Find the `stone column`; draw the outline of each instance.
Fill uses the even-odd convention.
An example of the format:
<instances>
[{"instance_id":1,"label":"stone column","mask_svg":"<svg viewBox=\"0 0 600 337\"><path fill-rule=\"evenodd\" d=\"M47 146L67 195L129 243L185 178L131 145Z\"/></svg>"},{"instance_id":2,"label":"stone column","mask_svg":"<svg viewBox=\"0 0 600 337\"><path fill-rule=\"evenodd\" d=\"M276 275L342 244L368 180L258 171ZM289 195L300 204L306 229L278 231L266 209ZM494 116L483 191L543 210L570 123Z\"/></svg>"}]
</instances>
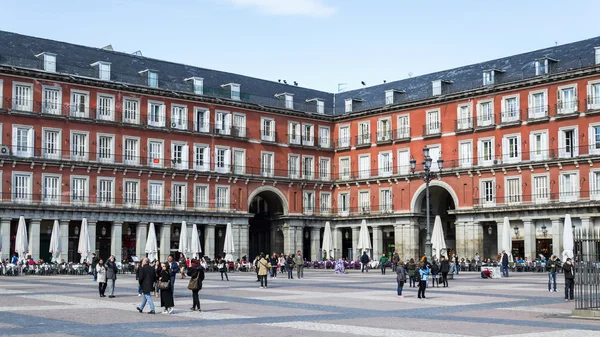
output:
<instances>
[{"instance_id":1,"label":"stone column","mask_svg":"<svg viewBox=\"0 0 600 337\"><path fill-rule=\"evenodd\" d=\"M552 228L552 236L553 254L560 258L562 257L562 247L563 230L562 226L563 222L560 218L551 218Z\"/></svg>"},{"instance_id":2,"label":"stone column","mask_svg":"<svg viewBox=\"0 0 600 337\"><path fill-rule=\"evenodd\" d=\"M312 261L318 261L321 257L322 259L322 252L320 253L322 246L321 248L320 233L320 227L312 227L310 232L311 238L311 255L312 256L308 257Z\"/></svg>"},{"instance_id":3,"label":"stone column","mask_svg":"<svg viewBox=\"0 0 600 337\"><path fill-rule=\"evenodd\" d=\"M362 257L362 253L358 248L358 244L360 233L360 226L353 226L352 229L352 245L353 259L360 258L361 255Z\"/></svg>"},{"instance_id":4,"label":"stone column","mask_svg":"<svg viewBox=\"0 0 600 337\"><path fill-rule=\"evenodd\" d=\"M96 250L96 227L97 221L95 220L88 220L88 231L89 235L90 251L90 260L91 258L91 253L98 253Z\"/></svg>"},{"instance_id":5,"label":"stone column","mask_svg":"<svg viewBox=\"0 0 600 337\"><path fill-rule=\"evenodd\" d=\"M289 224L285 224L282 228L284 236L284 254L295 253L295 249L297 245L296 242L297 229L296 226L290 226Z\"/></svg>"},{"instance_id":6,"label":"stone column","mask_svg":"<svg viewBox=\"0 0 600 337\"><path fill-rule=\"evenodd\" d=\"M238 258L241 258L242 256L246 256L249 258L249 225L247 224L243 224L239 226L239 243ZM273 252L265 252L265 254L270 254Z\"/></svg>"},{"instance_id":7,"label":"stone column","mask_svg":"<svg viewBox=\"0 0 600 337\"><path fill-rule=\"evenodd\" d=\"M148 222L140 222L136 224L136 254L140 261L145 257L146 257L145 249L147 241Z\"/></svg>"},{"instance_id":8,"label":"stone column","mask_svg":"<svg viewBox=\"0 0 600 337\"><path fill-rule=\"evenodd\" d=\"M523 218L524 232L524 253L525 257L527 257L529 261L535 260L536 256L536 230L535 221L527 218Z\"/></svg>"},{"instance_id":9,"label":"stone column","mask_svg":"<svg viewBox=\"0 0 600 337\"><path fill-rule=\"evenodd\" d=\"M0 256L3 259L10 258L12 253L10 243L10 239L11 219L9 218L2 218L0 221L0 232L2 235L2 253Z\"/></svg>"},{"instance_id":10,"label":"stone column","mask_svg":"<svg viewBox=\"0 0 600 337\"><path fill-rule=\"evenodd\" d=\"M204 255L207 256L212 259L215 257L215 229L216 225L214 224L207 224L206 226L205 224L204 237Z\"/></svg>"},{"instance_id":11,"label":"stone column","mask_svg":"<svg viewBox=\"0 0 600 337\"><path fill-rule=\"evenodd\" d=\"M161 225L160 234L160 246L159 257L160 261L167 261L168 256L170 255L170 251L171 247L170 248L171 240L171 223L164 223Z\"/></svg>"},{"instance_id":12,"label":"stone column","mask_svg":"<svg viewBox=\"0 0 600 337\"><path fill-rule=\"evenodd\" d=\"M593 222L590 216L582 216L580 217L581 223L581 229L586 233L591 233L593 230Z\"/></svg>"},{"instance_id":13,"label":"stone column","mask_svg":"<svg viewBox=\"0 0 600 337\"><path fill-rule=\"evenodd\" d=\"M334 258L338 258L342 256L346 256L346 255L343 251L342 253L343 241L343 233L342 228L335 226L332 230L334 249Z\"/></svg>"},{"instance_id":14,"label":"stone column","mask_svg":"<svg viewBox=\"0 0 600 337\"><path fill-rule=\"evenodd\" d=\"M469 256L470 258L474 258L476 254L483 255L484 243L484 232L482 224L479 222L472 222L472 227L471 229L473 246L473 250Z\"/></svg>"},{"instance_id":15,"label":"stone column","mask_svg":"<svg viewBox=\"0 0 600 337\"><path fill-rule=\"evenodd\" d=\"M69 239L69 225L70 221L68 220L59 220L59 252L60 250L59 262L64 259L67 263L68 261L68 253L69 245L68 247Z\"/></svg>"},{"instance_id":16,"label":"stone column","mask_svg":"<svg viewBox=\"0 0 600 337\"><path fill-rule=\"evenodd\" d=\"M466 223L458 221L455 224L456 249L455 253L456 253L459 258L462 258L466 256L468 249L468 238L466 234Z\"/></svg>"},{"instance_id":17,"label":"stone column","mask_svg":"<svg viewBox=\"0 0 600 337\"><path fill-rule=\"evenodd\" d=\"M28 235L29 233L28 244L28 248L29 254L32 258L36 263L39 258L40 250L40 231L41 219L31 219L29 224Z\"/></svg>"},{"instance_id":18,"label":"stone column","mask_svg":"<svg viewBox=\"0 0 600 337\"><path fill-rule=\"evenodd\" d=\"M119 262L123 260L122 253L122 222L114 221L111 226L111 255L115 255L115 260Z\"/></svg>"},{"instance_id":19,"label":"stone column","mask_svg":"<svg viewBox=\"0 0 600 337\"><path fill-rule=\"evenodd\" d=\"M503 243L503 220L499 221L497 221L497 241L499 253L500 253L504 250ZM511 253L509 252L506 253L510 255Z\"/></svg>"},{"instance_id":20,"label":"stone column","mask_svg":"<svg viewBox=\"0 0 600 337\"><path fill-rule=\"evenodd\" d=\"M382 255L383 251L383 232L381 227L379 226L374 226L372 227L373 233L373 259L374 259L378 260L381 255Z\"/></svg>"},{"instance_id":21,"label":"stone column","mask_svg":"<svg viewBox=\"0 0 600 337\"><path fill-rule=\"evenodd\" d=\"M419 223L416 221L411 221L410 223L404 226L404 237L405 257L409 259L414 257L415 261L420 260L419 252L420 248L419 233Z\"/></svg>"}]
</instances>

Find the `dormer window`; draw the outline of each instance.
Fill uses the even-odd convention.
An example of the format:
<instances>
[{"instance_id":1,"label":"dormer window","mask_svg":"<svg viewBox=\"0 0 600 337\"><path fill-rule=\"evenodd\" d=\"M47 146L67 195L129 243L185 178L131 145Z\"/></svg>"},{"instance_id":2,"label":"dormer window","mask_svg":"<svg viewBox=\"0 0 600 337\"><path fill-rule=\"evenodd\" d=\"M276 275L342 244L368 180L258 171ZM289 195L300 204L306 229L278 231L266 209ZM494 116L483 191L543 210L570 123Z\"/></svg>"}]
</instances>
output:
<instances>
[{"instance_id":1,"label":"dormer window","mask_svg":"<svg viewBox=\"0 0 600 337\"><path fill-rule=\"evenodd\" d=\"M147 85L150 87L154 88L158 88L158 72L154 70L147 69L139 72L139 73L143 75L145 73L147 73Z\"/></svg>"},{"instance_id":2,"label":"dormer window","mask_svg":"<svg viewBox=\"0 0 600 337\"><path fill-rule=\"evenodd\" d=\"M438 96L442 94L442 81L440 80L434 80L436 81L432 81L432 92L433 96Z\"/></svg>"},{"instance_id":3,"label":"dormer window","mask_svg":"<svg viewBox=\"0 0 600 337\"><path fill-rule=\"evenodd\" d=\"M354 98L349 98L345 100L345 113L348 113L353 112L354 108L354 102L360 103L364 101L362 99Z\"/></svg>"},{"instance_id":4,"label":"dormer window","mask_svg":"<svg viewBox=\"0 0 600 337\"><path fill-rule=\"evenodd\" d=\"M43 67L44 71L51 72L56 72L56 54L45 52L36 55L36 57L43 58Z\"/></svg>"},{"instance_id":5,"label":"dormer window","mask_svg":"<svg viewBox=\"0 0 600 337\"><path fill-rule=\"evenodd\" d=\"M395 103L397 98L397 95L405 92L401 90L391 89L385 91L385 105L390 105Z\"/></svg>"},{"instance_id":6,"label":"dormer window","mask_svg":"<svg viewBox=\"0 0 600 337\"><path fill-rule=\"evenodd\" d=\"M98 69L98 77L101 81L102 80L110 81L111 77L111 63L109 62L99 61L92 64L90 65L93 67L97 67Z\"/></svg>"},{"instance_id":7,"label":"dormer window","mask_svg":"<svg viewBox=\"0 0 600 337\"><path fill-rule=\"evenodd\" d=\"M293 109L294 107L293 98L293 94L289 93L280 93L282 94L277 94L274 96L280 99L283 98L285 101L285 108L288 109Z\"/></svg>"},{"instance_id":8,"label":"dormer window","mask_svg":"<svg viewBox=\"0 0 600 337\"><path fill-rule=\"evenodd\" d=\"M494 83L494 70L488 70L483 72L483 84L484 86L493 85Z\"/></svg>"},{"instance_id":9,"label":"dormer window","mask_svg":"<svg viewBox=\"0 0 600 337\"><path fill-rule=\"evenodd\" d=\"M312 99L308 99L304 102L310 103L311 102L316 102L316 112L319 114L323 114L325 113L325 109L324 100L319 98L314 98Z\"/></svg>"},{"instance_id":10,"label":"dormer window","mask_svg":"<svg viewBox=\"0 0 600 337\"><path fill-rule=\"evenodd\" d=\"M595 63L596 65L600 65L600 47L595 47Z\"/></svg>"},{"instance_id":11,"label":"dormer window","mask_svg":"<svg viewBox=\"0 0 600 337\"><path fill-rule=\"evenodd\" d=\"M224 87L230 86L231 90L231 96L230 96L232 100L237 100L239 101L241 96L240 93L240 84L233 83L229 83L221 86L221 87L225 88Z\"/></svg>"},{"instance_id":12,"label":"dormer window","mask_svg":"<svg viewBox=\"0 0 600 337\"><path fill-rule=\"evenodd\" d=\"M203 95L203 78L197 77L189 77L191 78L187 78L183 81L191 81L193 86L193 90L194 94L199 95Z\"/></svg>"},{"instance_id":13,"label":"dormer window","mask_svg":"<svg viewBox=\"0 0 600 337\"><path fill-rule=\"evenodd\" d=\"M552 59L548 57L544 57L539 59L535 60L535 72L536 76L548 74L551 70L549 68L553 61L554 62L559 62L556 60Z\"/></svg>"}]
</instances>

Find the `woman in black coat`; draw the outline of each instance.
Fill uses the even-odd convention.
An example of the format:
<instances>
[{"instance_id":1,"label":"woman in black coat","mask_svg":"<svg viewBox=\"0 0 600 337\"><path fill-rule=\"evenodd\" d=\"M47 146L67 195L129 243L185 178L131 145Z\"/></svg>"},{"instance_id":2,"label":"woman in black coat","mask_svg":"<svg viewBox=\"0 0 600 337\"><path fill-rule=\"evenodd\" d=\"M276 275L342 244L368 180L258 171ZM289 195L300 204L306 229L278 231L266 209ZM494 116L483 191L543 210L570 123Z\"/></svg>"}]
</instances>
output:
<instances>
[{"instance_id":1,"label":"woman in black coat","mask_svg":"<svg viewBox=\"0 0 600 337\"><path fill-rule=\"evenodd\" d=\"M204 279L204 268L200 264L198 260L194 259L191 262L191 267L187 271L187 275L191 277L190 283L197 279L197 288L193 289L190 289L190 286L188 284L188 288L192 291L193 303L192 311L201 311L200 306L199 296L199 292L202 288L202 282Z\"/></svg>"},{"instance_id":2,"label":"woman in black coat","mask_svg":"<svg viewBox=\"0 0 600 337\"><path fill-rule=\"evenodd\" d=\"M450 264L448 260L445 256L443 256L441 262L440 267L440 271L442 274L443 287L448 287L448 285L447 276L450 270Z\"/></svg>"},{"instance_id":3,"label":"woman in black coat","mask_svg":"<svg viewBox=\"0 0 600 337\"><path fill-rule=\"evenodd\" d=\"M168 289L161 289L160 292L161 302L161 306L166 309L162 312L165 314L172 314L174 305L173 294L168 286ZM162 263L162 272L160 273L159 282L170 282L171 280L169 267L169 263Z\"/></svg>"}]
</instances>

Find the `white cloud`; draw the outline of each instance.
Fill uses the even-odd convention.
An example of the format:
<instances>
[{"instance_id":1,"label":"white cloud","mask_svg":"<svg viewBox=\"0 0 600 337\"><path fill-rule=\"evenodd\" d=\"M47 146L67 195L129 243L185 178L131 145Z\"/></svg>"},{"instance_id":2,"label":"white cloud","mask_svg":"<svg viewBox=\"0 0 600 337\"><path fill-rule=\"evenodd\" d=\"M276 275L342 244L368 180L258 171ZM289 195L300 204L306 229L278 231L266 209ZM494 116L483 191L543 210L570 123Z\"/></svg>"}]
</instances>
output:
<instances>
[{"instance_id":1,"label":"white cloud","mask_svg":"<svg viewBox=\"0 0 600 337\"><path fill-rule=\"evenodd\" d=\"M323 0L230 0L228 1L239 7L248 8L254 8L260 12L270 15L291 16L306 16L318 18L323 18L331 16L336 12L336 8L326 5Z\"/></svg>"}]
</instances>

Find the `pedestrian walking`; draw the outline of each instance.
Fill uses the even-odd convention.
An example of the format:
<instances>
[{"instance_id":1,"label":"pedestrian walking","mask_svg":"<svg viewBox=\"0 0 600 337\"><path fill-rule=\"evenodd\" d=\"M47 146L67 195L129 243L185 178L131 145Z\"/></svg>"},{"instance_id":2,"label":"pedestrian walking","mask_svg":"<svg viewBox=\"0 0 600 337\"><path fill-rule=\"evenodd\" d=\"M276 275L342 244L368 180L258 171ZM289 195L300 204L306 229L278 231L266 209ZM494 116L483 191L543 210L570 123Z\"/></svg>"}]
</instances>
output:
<instances>
[{"instance_id":1,"label":"pedestrian walking","mask_svg":"<svg viewBox=\"0 0 600 337\"><path fill-rule=\"evenodd\" d=\"M99 260L96 254L94 253L92 253L92 265L93 282L96 282L97 280L97 274L96 267L98 263Z\"/></svg>"},{"instance_id":2,"label":"pedestrian walking","mask_svg":"<svg viewBox=\"0 0 600 337\"><path fill-rule=\"evenodd\" d=\"M409 286L412 287L416 287L417 283L415 277L415 275L417 270L417 266L413 258L411 258L407 266L409 278Z\"/></svg>"},{"instance_id":3,"label":"pedestrian walking","mask_svg":"<svg viewBox=\"0 0 600 337\"><path fill-rule=\"evenodd\" d=\"M155 293L154 293L157 299L159 296L158 280L162 271L162 267L161 263L157 260L154 263L155 281L154 283Z\"/></svg>"},{"instance_id":4,"label":"pedestrian walking","mask_svg":"<svg viewBox=\"0 0 600 337\"><path fill-rule=\"evenodd\" d=\"M436 280L439 288L439 281L438 277L440 268L436 261L434 260L431 266L431 273L432 287L435 287L436 282Z\"/></svg>"},{"instance_id":5,"label":"pedestrian walking","mask_svg":"<svg viewBox=\"0 0 600 337\"><path fill-rule=\"evenodd\" d=\"M264 255L261 254L260 258L258 262L258 274L260 278L261 288L267 288L267 273L271 266L269 262L265 259Z\"/></svg>"},{"instance_id":6,"label":"pedestrian walking","mask_svg":"<svg viewBox=\"0 0 600 337\"><path fill-rule=\"evenodd\" d=\"M300 250L298 250L296 255L294 259L294 264L296 268L297 272L297 278L300 279L305 278L303 277L304 265L304 260L302 254Z\"/></svg>"},{"instance_id":7,"label":"pedestrian walking","mask_svg":"<svg viewBox=\"0 0 600 337\"><path fill-rule=\"evenodd\" d=\"M227 271L227 262L224 258L218 257L217 259L219 260L218 264L218 268L221 275L221 280L224 281L223 275L229 282Z\"/></svg>"},{"instance_id":8,"label":"pedestrian walking","mask_svg":"<svg viewBox=\"0 0 600 337\"><path fill-rule=\"evenodd\" d=\"M399 256L397 252L394 252L392 256L392 271L395 272L397 271L397 266L400 260Z\"/></svg>"},{"instance_id":9,"label":"pedestrian walking","mask_svg":"<svg viewBox=\"0 0 600 337\"><path fill-rule=\"evenodd\" d=\"M272 279L276 279L277 274L278 270L278 258L276 254L277 253L273 253L270 260L271 266L271 275Z\"/></svg>"},{"instance_id":10,"label":"pedestrian walking","mask_svg":"<svg viewBox=\"0 0 600 337\"><path fill-rule=\"evenodd\" d=\"M174 302L172 288L173 290L171 283L165 287L160 287L159 285L160 291L161 307L164 307L166 309L161 313L166 314L170 314L173 312ZM173 278L177 273L173 274L173 271L168 267L173 264L166 262L162 264L162 270L159 278L159 282L170 283ZM172 258L170 255L171 260L172 262Z\"/></svg>"},{"instance_id":11,"label":"pedestrian walking","mask_svg":"<svg viewBox=\"0 0 600 337\"><path fill-rule=\"evenodd\" d=\"M139 280L139 274L141 270L142 265L141 264L137 266L136 273L136 281L140 281ZM138 297L142 296L142 291L141 284L138 282Z\"/></svg>"},{"instance_id":12,"label":"pedestrian walking","mask_svg":"<svg viewBox=\"0 0 600 337\"><path fill-rule=\"evenodd\" d=\"M379 262L382 275L385 275L386 269L386 265L388 261L388 258L384 255L386 254L381 254L383 255L379 258Z\"/></svg>"},{"instance_id":13,"label":"pedestrian walking","mask_svg":"<svg viewBox=\"0 0 600 337\"><path fill-rule=\"evenodd\" d=\"M509 259L507 252L504 249L502 252L501 265L502 273L503 277L509 277L508 271Z\"/></svg>"},{"instance_id":14,"label":"pedestrian walking","mask_svg":"<svg viewBox=\"0 0 600 337\"><path fill-rule=\"evenodd\" d=\"M560 268L561 262L554 254L551 258L551 260L547 262L547 269L549 273L548 290L550 292L552 292L551 284L553 280L553 291L557 293L557 286L556 275L559 268Z\"/></svg>"},{"instance_id":15,"label":"pedestrian walking","mask_svg":"<svg viewBox=\"0 0 600 337\"><path fill-rule=\"evenodd\" d=\"M95 268L97 278L96 279L98 283L99 296L102 297L107 297L105 296L105 292L107 285L107 283L106 268L102 259L100 259L97 264Z\"/></svg>"},{"instance_id":16,"label":"pedestrian walking","mask_svg":"<svg viewBox=\"0 0 600 337\"><path fill-rule=\"evenodd\" d=\"M397 282L397 294L398 298L404 298L402 294L404 283L406 282L407 276L407 272L405 269L402 261L398 261L397 268L396 266Z\"/></svg>"},{"instance_id":17,"label":"pedestrian walking","mask_svg":"<svg viewBox=\"0 0 600 337\"><path fill-rule=\"evenodd\" d=\"M293 278L294 260L294 256L293 254L289 254L286 259L286 263L285 266L288 273L288 279L295 279Z\"/></svg>"},{"instance_id":18,"label":"pedestrian walking","mask_svg":"<svg viewBox=\"0 0 600 337\"><path fill-rule=\"evenodd\" d=\"M109 296L107 297L112 298L114 298L115 283L117 278L117 273L118 269L115 262L115 256L111 255L106 263L106 271L107 285Z\"/></svg>"},{"instance_id":19,"label":"pedestrian walking","mask_svg":"<svg viewBox=\"0 0 600 337\"><path fill-rule=\"evenodd\" d=\"M574 269L571 258L567 258L565 263L564 263L562 267L564 272L565 282L565 301L574 300Z\"/></svg>"},{"instance_id":20,"label":"pedestrian walking","mask_svg":"<svg viewBox=\"0 0 600 337\"><path fill-rule=\"evenodd\" d=\"M155 307L153 302L151 293L154 289L154 284L156 277L153 267L149 265L149 261L148 258L143 258L141 265L138 269L138 283L143 294L143 298L141 304L137 309L141 313L142 313L147 302L150 307L150 312L147 314L155 314Z\"/></svg>"},{"instance_id":21,"label":"pedestrian walking","mask_svg":"<svg viewBox=\"0 0 600 337\"><path fill-rule=\"evenodd\" d=\"M369 271L368 264L370 259L365 250L363 253L363 254L360 259L361 265L361 273L367 272Z\"/></svg>"},{"instance_id":22,"label":"pedestrian walking","mask_svg":"<svg viewBox=\"0 0 600 337\"><path fill-rule=\"evenodd\" d=\"M187 271L187 275L191 278L188 285L188 289L192 291L193 305L191 309L193 311L201 311L199 297L199 292L202 288L202 283L205 277L205 272L199 261L195 259L191 259L190 266Z\"/></svg>"},{"instance_id":23,"label":"pedestrian walking","mask_svg":"<svg viewBox=\"0 0 600 337\"><path fill-rule=\"evenodd\" d=\"M170 281L171 293L173 297L174 295L174 287L176 276L180 273L179 264L178 262L174 261L174 257L171 255L169 255L168 258L170 273L171 273L170 277Z\"/></svg>"},{"instance_id":24,"label":"pedestrian walking","mask_svg":"<svg viewBox=\"0 0 600 337\"><path fill-rule=\"evenodd\" d=\"M183 279L185 278L186 266L186 261L185 257L183 253L181 253L179 261L179 271L181 275L181 279Z\"/></svg>"},{"instance_id":25,"label":"pedestrian walking","mask_svg":"<svg viewBox=\"0 0 600 337\"><path fill-rule=\"evenodd\" d=\"M445 256L442 256L440 267L440 271L442 275L443 287L448 287L448 281L447 276L450 270L450 264L448 260Z\"/></svg>"},{"instance_id":26,"label":"pedestrian walking","mask_svg":"<svg viewBox=\"0 0 600 337\"><path fill-rule=\"evenodd\" d=\"M420 267L418 271L419 275L419 281L418 298L421 299L421 298L425 299L425 291L427 287L428 275L429 277L430 271L425 263L421 263Z\"/></svg>"}]
</instances>

